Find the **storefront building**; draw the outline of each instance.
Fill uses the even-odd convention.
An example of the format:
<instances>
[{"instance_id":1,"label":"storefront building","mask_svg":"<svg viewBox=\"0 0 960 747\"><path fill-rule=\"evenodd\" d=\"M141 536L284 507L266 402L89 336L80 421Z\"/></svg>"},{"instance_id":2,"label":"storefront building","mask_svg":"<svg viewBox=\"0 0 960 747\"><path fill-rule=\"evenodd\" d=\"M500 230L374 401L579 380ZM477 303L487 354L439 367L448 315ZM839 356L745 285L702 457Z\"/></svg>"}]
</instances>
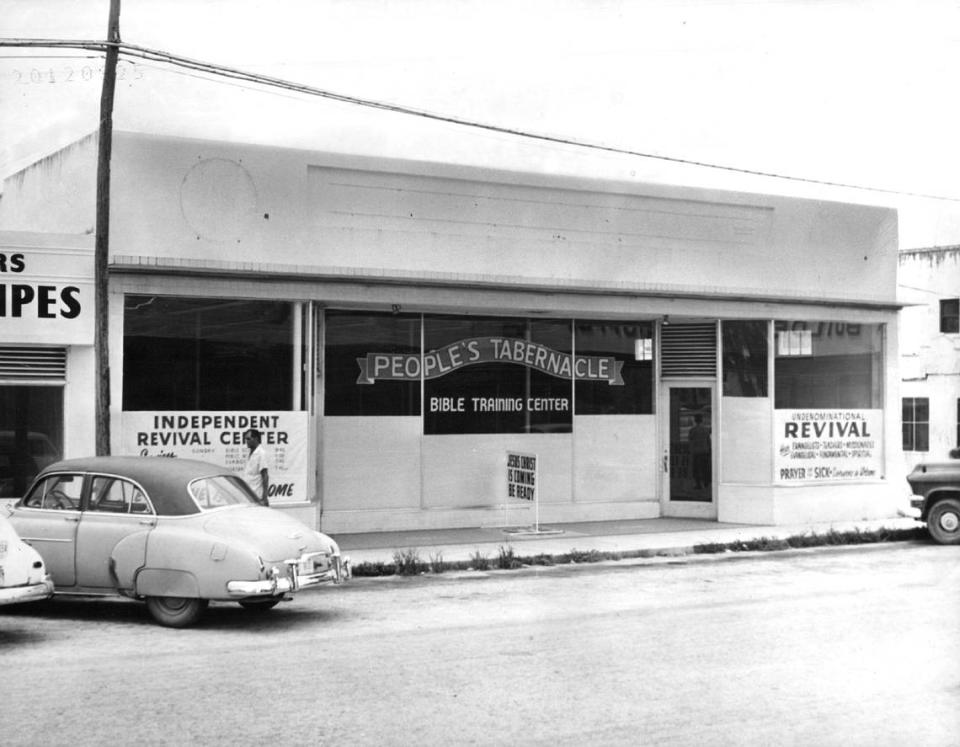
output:
<instances>
[{"instance_id":1,"label":"storefront building","mask_svg":"<svg viewBox=\"0 0 960 747\"><path fill-rule=\"evenodd\" d=\"M83 450L92 432L94 415L93 394L94 379L93 252L92 237L0 231L0 503L22 496L36 472L65 453Z\"/></svg>"},{"instance_id":2,"label":"storefront building","mask_svg":"<svg viewBox=\"0 0 960 747\"><path fill-rule=\"evenodd\" d=\"M917 463L945 461L951 449L960 448L960 246L940 246L900 251L899 260L898 288L903 308L900 321L901 335L900 355L903 450L906 468L910 471Z\"/></svg>"},{"instance_id":3,"label":"storefront building","mask_svg":"<svg viewBox=\"0 0 960 747\"><path fill-rule=\"evenodd\" d=\"M241 435L248 426L261 429L271 462L272 504L331 532L516 524L675 516L776 524L892 516L904 504L897 363L896 212L886 209L770 196L586 180L117 133L114 142L110 251L111 433L113 452L206 458L239 469L245 459ZM93 159L90 138L46 165L7 182L0 215L0 227L29 223L58 190L92 190L92 176L70 183ZM59 212L57 230L82 231L93 215L91 201Z\"/></svg>"}]
</instances>

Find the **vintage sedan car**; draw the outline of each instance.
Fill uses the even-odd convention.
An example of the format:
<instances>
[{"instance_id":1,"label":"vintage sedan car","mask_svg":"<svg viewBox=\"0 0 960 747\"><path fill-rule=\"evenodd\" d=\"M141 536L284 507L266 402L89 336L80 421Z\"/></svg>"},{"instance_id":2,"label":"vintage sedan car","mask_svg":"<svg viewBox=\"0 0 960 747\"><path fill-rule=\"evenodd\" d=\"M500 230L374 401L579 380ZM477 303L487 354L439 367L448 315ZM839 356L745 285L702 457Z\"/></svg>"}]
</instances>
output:
<instances>
[{"instance_id":1,"label":"vintage sedan car","mask_svg":"<svg viewBox=\"0 0 960 747\"><path fill-rule=\"evenodd\" d=\"M906 478L914 494L911 500L912 507L919 510L919 520L926 522L929 533L936 542L943 544L960 544L960 449L954 449L949 452L953 462L935 462L918 464Z\"/></svg>"},{"instance_id":2,"label":"vintage sedan car","mask_svg":"<svg viewBox=\"0 0 960 747\"><path fill-rule=\"evenodd\" d=\"M56 594L97 595L117 594L145 601L148 611L160 625L183 628L197 621L211 600L233 600L251 610L266 610L299 590L327 583L340 584L350 577L349 561L341 556L337 542L280 511L261 506L244 480L224 467L197 461L158 457L95 457L54 462L41 471L24 497L12 508L11 521L22 537L41 554L54 581Z\"/></svg>"},{"instance_id":3,"label":"vintage sedan car","mask_svg":"<svg viewBox=\"0 0 960 747\"><path fill-rule=\"evenodd\" d=\"M0 605L14 604L45 599L53 595L54 585L41 557L34 549L22 541L11 523L4 516L0 515Z\"/></svg>"}]
</instances>

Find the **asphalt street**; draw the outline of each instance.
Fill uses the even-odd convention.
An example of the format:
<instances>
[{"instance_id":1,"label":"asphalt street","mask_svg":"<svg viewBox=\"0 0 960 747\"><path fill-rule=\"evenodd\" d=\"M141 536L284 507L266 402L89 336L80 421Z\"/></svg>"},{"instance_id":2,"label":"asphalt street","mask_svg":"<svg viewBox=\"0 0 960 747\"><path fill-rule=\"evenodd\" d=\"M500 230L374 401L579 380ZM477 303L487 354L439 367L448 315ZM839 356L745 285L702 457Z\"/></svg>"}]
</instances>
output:
<instances>
[{"instance_id":1,"label":"asphalt street","mask_svg":"<svg viewBox=\"0 0 960 747\"><path fill-rule=\"evenodd\" d=\"M960 733L960 548L912 542L739 556L675 558L657 563L609 563L524 570L354 580L349 586L310 591L264 615L252 615L233 604L213 604L201 625L184 631L154 626L141 604L119 600L55 600L0 613L2 742L9 745L192 744L526 745L607 744L695 745L956 745Z\"/></svg>"}]
</instances>

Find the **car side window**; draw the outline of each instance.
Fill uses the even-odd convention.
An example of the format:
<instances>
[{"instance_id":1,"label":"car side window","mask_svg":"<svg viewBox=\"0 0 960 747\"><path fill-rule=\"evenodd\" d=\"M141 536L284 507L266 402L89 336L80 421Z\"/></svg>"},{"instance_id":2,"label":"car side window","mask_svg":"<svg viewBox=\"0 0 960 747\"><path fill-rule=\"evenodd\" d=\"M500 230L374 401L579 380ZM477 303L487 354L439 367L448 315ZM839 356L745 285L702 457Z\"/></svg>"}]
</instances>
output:
<instances>
[{"instance_id":1,"label":"car side window","mask_svg":"<svg viewBox=\"0 0 960 747\"><path fill-rule=\"evenodd\" d=\"M131 513L142 514L147 514L152 513L152 509L146 496L140 489L135 487L131 496L130 507Z\"/></svg>"},{"instance_id":2,"label":"car side window","mask_svg":"<svg viewBox=\"0 0 960 747\"><path fill-rule=\"evenodd\" d=\"M83 475L67 474L57 474L48 477L37 483L25 499L23 505L27 507L57 510L75 510L79 508L83 482Z\"/></svg>"},{"instance_id":3,"label":"car side window","mask_svg":"<svg viewBox=\"0 0 960 747\"><path fill-rule=\"evenodd\" d=\"M140 514L152 513L149 502L141 489L129 481L113 477L98 476L93 478L89 507L91 511L111 513L136 513Z\"/></svg>"}]
</instances>

